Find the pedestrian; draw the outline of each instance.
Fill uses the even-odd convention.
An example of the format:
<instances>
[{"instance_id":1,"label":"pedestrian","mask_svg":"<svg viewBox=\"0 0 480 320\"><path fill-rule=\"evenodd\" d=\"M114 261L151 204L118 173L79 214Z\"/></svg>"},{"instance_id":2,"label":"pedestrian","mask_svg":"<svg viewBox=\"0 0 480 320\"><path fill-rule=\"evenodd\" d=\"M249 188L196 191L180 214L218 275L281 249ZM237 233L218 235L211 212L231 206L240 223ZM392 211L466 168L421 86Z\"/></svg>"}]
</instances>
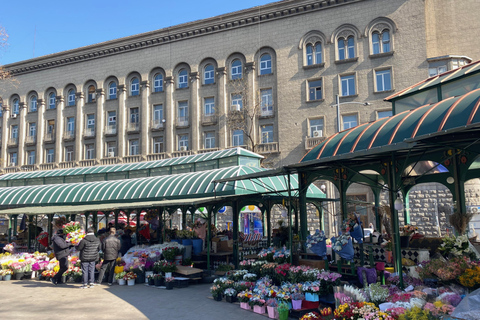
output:
<instances>
[{"instance_id":1,"label":"pedestrian","mask_svg":"<svg viewBox=\"0 0 480 320\"><path fill-rule=\"evenodd\" d=\"M84 284L80 287L83 289L89 288L95 286L95 264L99 259L99 251L101 248L101 244L99 239L95 236L93 227L89 227L86 234L85 238L81 240L77 248L80 252L81 267L83 275L82 278Z\"/></svg>"},{"instance_id":2,"label":"pedestrian","mask_svg":"<svg viewBox=\"0 0 480 320\"><path fill-rule=\"evenodd\" d=\"M51 278L51 282L55 285L63 283L62 280L63 273L68 270L68 257L70 250L69 250L73 245L66 241L66 234L64 234L63 229L59 228L55 234L52 239L52 245L54 252L55 256L59 263L59 270L55 276Z\"/></svg>"},{"instance_id":3,"label":"pedestrian","mask_svg":"<svg viewBox=\"0 0 480 320\"><path fill-rule=\"evenodd\" d=\"M103 263L101 267L98 279L98 283L101 284L106 270L108 270L108 285L112 285L113 281L115 265L118 254L121 247L120 240L116 236L116 230L113 226L109 230L109 235L104 240L102 244L102 250L104 255L103 259L104 259Z\"/></svg>"},{"instance_id":4,"label":"pedestrian","mask_svg":"<svg viewBox=\"0 0 480 320\"><path fill-rule=\"evenodd\" d=\"M126 229L124 234L121 237L121 247L120 252L123 257L133 245L131 236L132 232L130 229Z\"/></svg>"}]
</instances>

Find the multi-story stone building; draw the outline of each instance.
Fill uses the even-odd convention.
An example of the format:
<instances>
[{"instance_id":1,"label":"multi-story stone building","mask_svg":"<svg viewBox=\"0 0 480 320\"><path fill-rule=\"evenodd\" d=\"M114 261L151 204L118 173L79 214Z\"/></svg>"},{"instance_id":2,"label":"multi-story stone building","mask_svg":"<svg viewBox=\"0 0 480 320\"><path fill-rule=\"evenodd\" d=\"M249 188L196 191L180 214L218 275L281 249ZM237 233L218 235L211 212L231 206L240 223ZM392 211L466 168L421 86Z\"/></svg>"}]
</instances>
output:
<instances>
[{"instance_id":1,"label":"multi-story stone building","mask_svg":"<svg viewBox=\"0 0 480 320\"><path fill-rule=\"evenodd\" d=\"M458 1L448 0L286 0L224 15L6 65L18 82L18 86L3 86L1 93L1 168L3 173L154 160L244 145L265 156L265 166L277 166L297 162L309 148L338 131L391 114L391 105L383 100L387 96L425 78L480 58L480 47L468 34L480 28L476 13L480 11L480 2L473 0ZM373 202L364 188L352 188L352 194L365 194L366 202Z\"/></svg>"}]
</instances>

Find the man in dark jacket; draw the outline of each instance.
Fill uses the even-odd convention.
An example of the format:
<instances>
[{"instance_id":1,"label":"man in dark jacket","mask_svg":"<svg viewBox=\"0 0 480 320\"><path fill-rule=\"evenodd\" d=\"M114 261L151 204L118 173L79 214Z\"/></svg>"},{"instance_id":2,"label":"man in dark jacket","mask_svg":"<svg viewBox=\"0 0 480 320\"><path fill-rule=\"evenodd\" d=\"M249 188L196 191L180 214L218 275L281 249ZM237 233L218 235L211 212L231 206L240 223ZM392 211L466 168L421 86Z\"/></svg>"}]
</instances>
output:
<instances>
[{"instance_id":1,"label":"man in dark jacket","mask_svg":"<svg viewBox=\"0 0 480 320\"><path fill-rule=\"evenodd\" d=\"M87 234L84 239L82 239L77 248L80 252L81 265L83 276L83 286L80 288L84 289L89 288L94 285L95 280L94 276L95 268L95 263L99 258L99 251L101 248L101 244L99 240L94 233L94 229L90 227L87 230Z\"/></svg>"},{"instance_id":2,"label":"man in dark jacket","mask_svg":"<svg viewBox=\"0 0 480 320\"><path fill-rule=\"evenodd\" d=\"M59 261L59 266L60 268L56 275L51 279L52 283L56 285L62 282L62 276L64 272L68 270L68 256L70 251L69 248L73 246L66 240L66 236L64 233L62 228L60 228L53 237L52 240L53 245L52 245L56 259Z\"/></svg>"},{"instance_id":3,"label":"man in dark jacket","mask_svg":"<svg viewBox=\"0 0 480 320\"><path fill-rule=\"evenodd\" d=\"M125 255L132 246L132 240L131 236L132 232L130 229L126 229L124 234L121 237L121 246L120 253L123 255L121 256Z\"/></svg>"},{"instance_id":4,"label":"man in dark jacket","mask_svg":"<svg viewBox=\"0 0 480 320\"><path fill-rule=\"evenodd\" d=\"M116 260L121 246L120 241L115 235L117 230L113 227L111 227L107 238L105 238L102 244L102 249L104 256L104 260L99 273L98 283L101 284L106 270L108 270L108 285L112 285Z\"/></svg>"}]
</instances>

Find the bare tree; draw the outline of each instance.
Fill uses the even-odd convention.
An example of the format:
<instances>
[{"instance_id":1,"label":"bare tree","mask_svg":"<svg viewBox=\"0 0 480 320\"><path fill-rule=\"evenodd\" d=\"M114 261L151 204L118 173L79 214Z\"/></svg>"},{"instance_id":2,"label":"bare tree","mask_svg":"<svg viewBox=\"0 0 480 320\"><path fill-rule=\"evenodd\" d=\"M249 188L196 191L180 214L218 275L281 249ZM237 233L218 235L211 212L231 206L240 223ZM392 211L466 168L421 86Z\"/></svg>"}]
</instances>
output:
<instances>
[{"instance_id":1,"label":"bare tree","mask_svg":"<svg viewBox=\"0 0 480 320\"><path fill-rule=\"evenodd\" d=\"M19 86L18 85L18 82L13 76L11 72L0 65L0 101L1 103L3 93L6 89L7 87L11 85L15 87ZM8 40L9 36L4 27L0 25L0 51L5 49L8 45Z\"/></svg>"}]
</instances>

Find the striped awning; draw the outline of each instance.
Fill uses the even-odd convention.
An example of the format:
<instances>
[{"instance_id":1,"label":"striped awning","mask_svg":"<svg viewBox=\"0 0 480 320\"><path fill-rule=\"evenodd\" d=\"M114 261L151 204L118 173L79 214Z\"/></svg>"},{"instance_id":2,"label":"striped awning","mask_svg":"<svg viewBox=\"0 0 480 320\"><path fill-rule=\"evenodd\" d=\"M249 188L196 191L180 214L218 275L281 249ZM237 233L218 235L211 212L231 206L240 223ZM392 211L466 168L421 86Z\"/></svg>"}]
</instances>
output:
<instances>
[{"instance_id":1,"label":"striped awning","mask_svg":"<svg viewBox=\"0 0 480 320\"><path fill-rule=\"evenodd\" d=\"M387 152L406 147L401 143L412 142L431 136L456 131L460 129L464 131L480 126L480 88L460 96L448 98L437 103L427 105L386 118L384 118L349 129L336 134L317 145L304 156L301 162L337 157L362 152L366 154L373 154L379 152Z\"/></svg>"},{"instance_id":2,"label":"striped awning","mask_svg":"<svg viewBox=\"0 0 480 320\"><path fill-rule=\"evenodd\" d=\"M98 203L124 203L208 197L238 195L261 194L279 194L286 193L288 189L286 176L280 176L249 180L235 181L220 183L212 183L216 180L266 171L260 168L243 166L225 168L199 172L123 180L46 185L0 188L0 208L10 208L26 206L54 206L77 205L90 205ZM308 198L324 198L324 193L312 184L307 193ZM297 175L292 175L290 189L295 191L298 187L298 180Z\"/></svg>"}]
</instances>

